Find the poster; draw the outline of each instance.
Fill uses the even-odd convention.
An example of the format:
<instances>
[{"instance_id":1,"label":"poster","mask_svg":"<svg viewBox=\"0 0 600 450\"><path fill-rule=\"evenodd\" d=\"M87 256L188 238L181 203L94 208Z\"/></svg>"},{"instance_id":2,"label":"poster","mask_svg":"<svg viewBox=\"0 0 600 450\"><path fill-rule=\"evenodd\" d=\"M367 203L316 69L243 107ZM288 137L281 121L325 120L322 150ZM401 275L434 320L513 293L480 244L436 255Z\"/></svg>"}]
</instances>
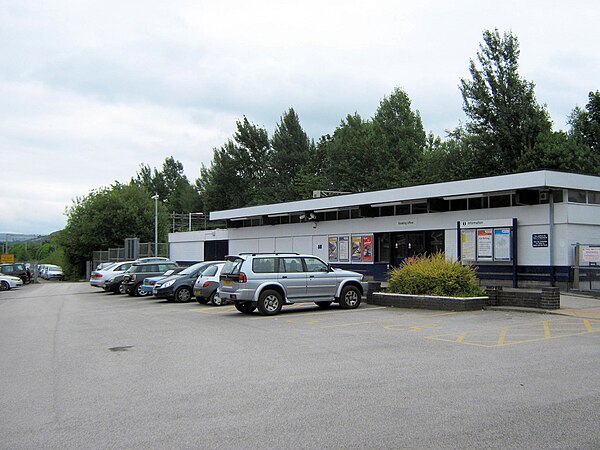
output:
<instances>
[{"instance_id":1,"label":"poster","mask_svg":"<svg viewBox=\"0 0 600 450\"><path fill-rule=\"evenodd\" d=\"M477 261L489 260L493 260L493 229L477 229Z\"/></svg>"},{"instance_id":2,"label":"poster","mask_svg":"<svg viewBox=\"0 0 600 450\"><path fill-rule=\"evenodd\" d=\"M337 262L338 260L338 238L336 237L331 237L331 235L328 239L328 258L330 262Z\"/></svg>"},{"instance_id":3,"label":"poster","mask_svg":"<svg viewBox=\"0 0 600 450\"><path fill-rule=\"evenodd\" d=\"M339 261L342 262L348 262L350 259L349 251L350 249L349 243L350 239L349 236L340 236L338 240L338 251Z\"/></svg>"},{"instance_id":4,"label":"poster","mask_svg":"<svg viewBox=\"0 0 600 450\"><path fill-rule=\"evenodd\" d=\"M475 236L476 230L474 229L461 229L461 259L465 261L476 261L476 240Z\"/></svg>"},{"instance_id":5,"label":"poster","mask_svg":"<svg viewBox=\"0 0 600 450\"><path fill-rule=\"evenodd\" d=\"M373 238L372 234L367 236L363 236L362 239L362 258L363 262L373 262Z\"/></svg>"},{"instance_id":6,"label":"poster","mask_svg":"<svg viewBox=\"0 0 600 450\"><path fill-rule=\"evenodd\" d=\"M354 262L360 262L362 259L362 240L361 236L352 236L352 249L351 260Z\"/></svg>"},{"instance_id":7,"label":"poster","mask_svg":"<svg viewBox=\"0 0 600 450\"><path fill-rule=\"evenodd\" d=\"M511 232L510 228L499 228L494 230L494 261L511 261Z\"/></svg>"}]
</instances>

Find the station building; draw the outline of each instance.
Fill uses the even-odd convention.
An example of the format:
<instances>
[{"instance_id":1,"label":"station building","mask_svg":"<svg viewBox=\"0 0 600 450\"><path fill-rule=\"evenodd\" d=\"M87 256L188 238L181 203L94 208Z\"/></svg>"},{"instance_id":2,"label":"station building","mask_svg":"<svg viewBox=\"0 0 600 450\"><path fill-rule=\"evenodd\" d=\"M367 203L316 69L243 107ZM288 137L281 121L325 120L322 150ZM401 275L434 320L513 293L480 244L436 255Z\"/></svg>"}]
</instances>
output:
<instances>
[{"instance_id":1,"label":"station building","mask_svg":"<svg viewBox=\"0 0 600 450\"><path fill-rule=\"evenodd\" d=\"M169 234L171 259L186 262L221 258L225 255L246 252L293 252L313 254L335 266L358 271L375 280L385 281L388 270L408 258L443 251L449 258L476 265L481 284L526 287L552 284L564 287L573 281L574 270L580 263L600 266L600 177L543 170L531 172L342 195L212 212L209 219L227 222L226 229ZM580 245L586 250L582 260Z\"/></svg>"}]
</instances>

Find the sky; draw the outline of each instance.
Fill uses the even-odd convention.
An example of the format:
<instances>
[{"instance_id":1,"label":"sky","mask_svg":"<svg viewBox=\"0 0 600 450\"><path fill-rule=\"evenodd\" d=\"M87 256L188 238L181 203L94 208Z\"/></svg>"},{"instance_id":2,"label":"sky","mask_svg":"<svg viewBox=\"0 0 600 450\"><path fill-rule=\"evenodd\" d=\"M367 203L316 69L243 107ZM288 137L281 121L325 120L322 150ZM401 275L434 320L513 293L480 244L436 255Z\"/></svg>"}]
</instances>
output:
<instances>
[{"instance_id":1,"label":"sky","mask_svg":"<svg viewBox=\"0 0 600 450\"><path fill-rule=\"evenodd\" d=\"M130 180L143 164L159 168L168 155L182 162L190 182L198 178L201 165L210 165L214 148L222 146L234 134L236 121L245 117L272 133L284 112L294 107L305 130L316 142L323 134L331 133L349 113L371 118L382 100L398 86L408 94L414 110L419 110L426 130L442 137L465 120L459 86L461 78L469 79L469 61L476 58L484 29L512 32L520 41L519 74L535 84L536 99L547 107L556 130L566 130L568 116L576 106L586 107L589 92L600 89L600 1L522 1L484 2L480 0L443 1L365 0L244 1L66 0L0 0L0 240L3 233L47 234L62 229L66 223L65 209L94 189Z\"/></svg>"}]
</instances>

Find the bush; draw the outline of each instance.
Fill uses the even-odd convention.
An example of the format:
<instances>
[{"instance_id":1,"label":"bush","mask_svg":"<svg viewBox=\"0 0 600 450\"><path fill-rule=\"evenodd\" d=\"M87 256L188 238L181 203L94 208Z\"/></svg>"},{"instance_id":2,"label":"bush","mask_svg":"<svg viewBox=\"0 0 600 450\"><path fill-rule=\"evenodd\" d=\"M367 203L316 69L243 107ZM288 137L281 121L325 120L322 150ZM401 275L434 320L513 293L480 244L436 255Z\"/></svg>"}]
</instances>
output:
<instances>
[{"instance_id":1,"label":"bush","mask_svg":"<svg viewBox=\"0 0 600 450\"><path fill-rule=\"evenodd\" d=\"M479 286L475 275L476 269L469 265L464 265L459 261L453 262L445 258L444 253L440 252L430 256L421 256L411 261L407 260L399 267L391 270L389 274L389 285L388 292L415 295L431 295L461 297L471 297L485 295Z\"/></svg>"}]
</instances>

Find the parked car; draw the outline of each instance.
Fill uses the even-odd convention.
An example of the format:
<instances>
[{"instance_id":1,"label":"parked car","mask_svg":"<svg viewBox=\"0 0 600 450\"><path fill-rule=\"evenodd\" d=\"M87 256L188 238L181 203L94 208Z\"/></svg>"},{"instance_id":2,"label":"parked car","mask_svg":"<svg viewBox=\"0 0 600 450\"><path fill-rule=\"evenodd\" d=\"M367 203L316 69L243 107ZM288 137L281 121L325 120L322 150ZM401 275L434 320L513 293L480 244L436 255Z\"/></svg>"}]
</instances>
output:
<instances>
[{"instance_id":1,"label":"parked car","mask_svg":"<svg viewBox=\"0 0 600 450\"><path fill-rule=\"evenodd\" d=\"M164 257L142 257L144 258L139 258L135 261L138 262L156 262L169 261L173 262L168 258Z\"/></svg>"},{"instance_id":2,"label":"parked car","mask_svg":"<svg viewBox=\"0 0 600 450\"><path fill-rule=\"evenodd\" d=\"M102 270L96 270L91 273L90 282L92 286L100 288L104 288L106 280L124 272L131 267L134 261L116 262ZM119 287L118 285L114 285L110 290L114 292L118 291Z\"/></svg>"},{"instance_id":3,"label":"parked car","mask_svg":"<svg viewBox=\"0 0 600 450\"><path fill-rule=\"evenodd\" d=\"M24 284L21 278L15 276L7 275L0 274L0 291L10 290L10 289L21 286Z\"/></svg>"},{"instance_id":4,"label":"parked car","mask_svg":"<svg viewBox=\"0 0 600 450\"><path fill-rule=\"evenodd\" d=\"M219 278L225 263L220 263L206 268L195 281L193 293L199 304L206 304L208 303L214 306L220 306L227 302L216 296L216 292L219 286L220 282Z\"/></svg>"},{"instance_id":5,"label":"parked car","mask_svg":"<svg viewBox=\"0 0 600 450\"><path fill-rule=\"evenodd\" d=\"M146 292L146 295L152 295L154 286L156 282L165 278L176 274L184 270L184 267L177 267L166 272L162 275L151 277L145 278L141 286L141 289Z\"/></svg>"},{"instance_id":6,"label":"parked car","mask_svg":"<svg viewBox=\"0 0 600 450\"><path fill-rule=\"evenodd\" d=\"M125 288L123 285L124 272L119 273L115 272L117 273L111 275L106 278L102 287L105 291L114 293L125 294Z\"/></svg>"},{"instance_id":7,"label":"parked car","mask_svg":"<svg viewBox=\"0 0 600 450\"><path fill-rule=\"evenodd\" d=\"M63 271L61 267L56 265L46 265L44 272L44 279L49 280L64 280L64 275Z\"/></svg>"},{"instance_id":8,"label":"parked car","mask_svg":"<svg viewBox=\"0 0 600 450\"><path fill-rule=\"evenodd\" d=\"M147 263L137 262L133 263L131 267L123 275L123 279L122 283L125 292L132 296L142 296L147 295L141 288L144 279L150 277L162 275L169 270L178 267L176 263L171 261L162 261L160 262L151 262Z\"/></svg>"},{"instance_id":9,"label":"parked car","mask_svg":"<svg viewBox=\"0 0 600 450\"><path fill-rule=\"evenodd\" d=\"M222 299L233 301L235 306L240 312L249 314L257 308L262 315L273 315L279 313L283 305L299 302L314 302L321 307L327 307L337 301L343 309L357 308L361 302L362 296L366 293L368 284L363 281L363 274L341 269L335 269L315 256L290 253L255 253L249 254L243 253L236 256L228 256L220 277L220 286L216 294Z\"/></svg>"},{"instance_id":10,"label":"parked car","mask_svg":"<svg viewBox=\"0 0 600 450\"><path fill-rule=\"evenodd\" d=\"M173 299L179 302L187 302L192 300L194 284L196 280L206 268L217 264L224 261L209 261L195 264L187 268L176 275L168 277L157 282L154 287L153 292L154 296L171 300Z\"/></svg>"},{"instance_id":11,"label":"parked car","mask_svg":"<svg viewBox=\"0 0 600 450\"><path fill-rule=\"evenodd\" d=\"M22 280L24 284L30 281L29 273L24 263L4 263L0 265L0 273L6 275L18 277Z\"/></svg>"}]
</instances>

